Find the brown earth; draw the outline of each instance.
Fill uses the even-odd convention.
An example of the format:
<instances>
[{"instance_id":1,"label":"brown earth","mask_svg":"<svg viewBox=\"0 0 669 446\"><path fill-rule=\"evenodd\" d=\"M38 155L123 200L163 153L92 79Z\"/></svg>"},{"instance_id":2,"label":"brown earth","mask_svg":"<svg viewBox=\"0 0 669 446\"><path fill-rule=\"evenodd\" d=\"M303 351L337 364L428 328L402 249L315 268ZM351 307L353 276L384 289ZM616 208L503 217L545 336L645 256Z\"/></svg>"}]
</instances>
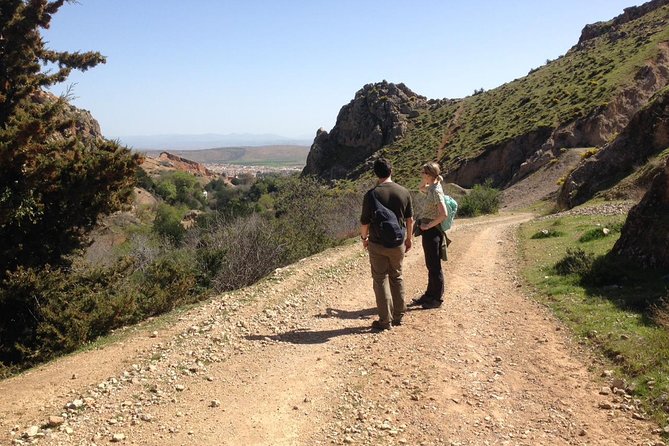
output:
<instances>
[{"instance_id":1,"label":"brown earth","mask_svg":"<svg viewBox=\"0 0 669 446\"><path fill-rule=\"evenodd\" d=\"M444 264L448 291L442 309L409 311L403 325L378 334L369 330L375 311L367 255L358 244L333 249L276 272L272 277L250 288L220 296L157 325L156 321L128 330L124 338L95 350L72 355L0 383L0 443L74 445L108 444L116 435L121 444L154 445L307 445L330 444L391 445L662 445L651 423L643 421L628 397L601 391L611 387L610 378L601 378L604 366L570 337L570 333L530 296L517 275L515 227L531 217L525 214L505 214L494 217L458 221L454 229L449 261ZM409 298L420 295L427 278L420 245L407 254L404 279ZM66 416L51 421L61 427L36 429L52 416ZM31 425L36 436L31 440L20 437Z\"/></svg>"}]
</instances>

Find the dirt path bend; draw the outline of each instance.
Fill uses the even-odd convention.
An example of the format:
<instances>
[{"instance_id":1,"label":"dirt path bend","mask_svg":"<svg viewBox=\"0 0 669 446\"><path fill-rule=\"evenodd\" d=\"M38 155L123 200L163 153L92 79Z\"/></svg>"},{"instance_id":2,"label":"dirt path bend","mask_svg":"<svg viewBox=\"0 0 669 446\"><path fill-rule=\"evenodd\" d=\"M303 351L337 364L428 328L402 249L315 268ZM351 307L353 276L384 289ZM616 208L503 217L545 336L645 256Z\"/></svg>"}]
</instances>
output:
<instances>
[{"instance_id":1,"label":"dirt path bend","mask_svg":"<svg viewBox=\"0 0 669 446\"><path fill-rule=\"evenodd\" d=\"M0 382L0 444L90 445L111 443L146 445L529 445L659 445L651 424L641 420L630 397L599 394L608 383L599 377L603 370L573 343L545 309L526 297L514 269L515 227L530 216L509 214L490 218L459 221L453 232L449 262L445 263L448 296L442 309L409 311L402 326L380 334L369 331L375 312L367 255L358 244L341 247L299 262L254 287L222 296L188 312L155 334L141 327L124 342L65 358L16 378ZM420 245L406 255L405 282L409 298L420 295L427 277ZM57 427L43 428L50 416Z\"/></svg>"}]
</instances>

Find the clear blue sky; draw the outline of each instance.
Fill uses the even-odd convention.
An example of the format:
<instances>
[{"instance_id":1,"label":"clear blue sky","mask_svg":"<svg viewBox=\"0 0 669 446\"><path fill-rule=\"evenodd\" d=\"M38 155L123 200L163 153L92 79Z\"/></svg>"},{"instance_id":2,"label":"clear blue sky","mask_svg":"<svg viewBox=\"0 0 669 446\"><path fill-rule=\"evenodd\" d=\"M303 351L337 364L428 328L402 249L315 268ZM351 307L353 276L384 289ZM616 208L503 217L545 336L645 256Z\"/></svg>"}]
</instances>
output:
<instances>
[{"instance_id":1,"label":"clear blue sky","mask_svg":"<svg viewBox=\"0 0 669 446\"><path fill-rule=\"evenodd\" d=\"M529 70L565 53L577 41L585 24L612 19L626 7L644 3L632 0L413 0L151 0L80 0L80 4L65 4L53 18L52 25L44 34L50 48L58 50L97 50L107 57L107 63L84 73L74 73L67 82L74 85L75 105L91 111L107 137L134 135L228 133L272 133L285 136L314 138L317 128L332 129L338 112L364 84L385 80L405 84L415 92L431 98L456 98L466 96L479 88L490 89L527 74ZM53 90L60 94L65 86L58 86Z\"/></svg>"}]
</instances>

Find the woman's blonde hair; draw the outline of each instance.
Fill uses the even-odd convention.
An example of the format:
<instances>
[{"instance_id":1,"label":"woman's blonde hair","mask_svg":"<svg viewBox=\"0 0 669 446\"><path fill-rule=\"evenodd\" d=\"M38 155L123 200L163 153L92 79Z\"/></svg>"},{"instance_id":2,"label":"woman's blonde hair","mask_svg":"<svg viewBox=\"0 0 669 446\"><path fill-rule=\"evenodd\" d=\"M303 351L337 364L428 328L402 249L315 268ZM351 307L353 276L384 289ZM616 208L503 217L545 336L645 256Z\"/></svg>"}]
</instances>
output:
<instances>
[{"instance_id":1,"label":"woman's blonde hair","mask_svg":"<svg viewBox=\"0 0 669 446\"><path fill-rule=\"evenodd\" d=\"M438 179L440 182L443 181L443 177L440 174L441 170L438 163L434 162L428 162L423 165L422 168L423 173L425 173L436 179Z\"/></svg>"}]
</instances>

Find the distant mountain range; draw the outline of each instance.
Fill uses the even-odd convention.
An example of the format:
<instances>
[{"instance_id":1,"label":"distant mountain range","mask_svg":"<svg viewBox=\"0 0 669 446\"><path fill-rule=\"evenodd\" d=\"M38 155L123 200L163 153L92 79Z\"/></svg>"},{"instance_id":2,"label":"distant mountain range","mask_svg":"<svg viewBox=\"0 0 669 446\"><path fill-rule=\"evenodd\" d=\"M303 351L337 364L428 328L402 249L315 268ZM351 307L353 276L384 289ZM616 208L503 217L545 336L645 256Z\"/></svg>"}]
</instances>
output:
<instances>
[{"instance_id":1,"label":"distant mountain range","mask_svg":"<svg viewBox=\"0 0 669 446\"><path fill-rule=\"evenodd\" d=\"M115 139L135 150L191 150L215 148L235 146L240 147L268 146L277 145L289 145L310 146L314 139L307 136L293 138L272 134L199 134L195 135L181 134L155 135L111 136L110 138Z\"/></svg>"}]
</instances>

